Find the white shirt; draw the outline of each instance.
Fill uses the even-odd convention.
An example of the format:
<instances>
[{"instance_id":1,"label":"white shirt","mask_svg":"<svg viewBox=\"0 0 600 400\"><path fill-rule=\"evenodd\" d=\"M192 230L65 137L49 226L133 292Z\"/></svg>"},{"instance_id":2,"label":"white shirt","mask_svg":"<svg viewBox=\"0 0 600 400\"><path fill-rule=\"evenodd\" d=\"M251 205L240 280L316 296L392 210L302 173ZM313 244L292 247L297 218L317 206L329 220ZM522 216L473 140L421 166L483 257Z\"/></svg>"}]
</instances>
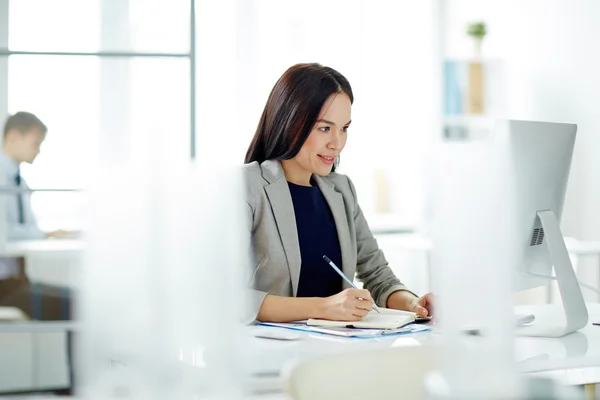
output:
<instances>
[{"instance_id":1,"label":"white shirt","mask_svg":"<svg viewBox=\"0 0 600 400\"><path fill-rule=\"evenodd\" d=\"M30 201L31 193L21 193L23 209L23 217L24 223L19 223L18 193L0 193L0 195L7 196L6 205L7 240L24 240L41 239L45 238L45 234L38 228L36 220L32 210ZM15 180L19 170L17 163L0 149L0 173L4 174L6 188L17 188ZM0 279L5 279L13 275L17 274L18 270L16 259L2 257L0 260ZM29 188L25 181L21 179L20 188L25 189Z\"/></svg>"}]
</instances>

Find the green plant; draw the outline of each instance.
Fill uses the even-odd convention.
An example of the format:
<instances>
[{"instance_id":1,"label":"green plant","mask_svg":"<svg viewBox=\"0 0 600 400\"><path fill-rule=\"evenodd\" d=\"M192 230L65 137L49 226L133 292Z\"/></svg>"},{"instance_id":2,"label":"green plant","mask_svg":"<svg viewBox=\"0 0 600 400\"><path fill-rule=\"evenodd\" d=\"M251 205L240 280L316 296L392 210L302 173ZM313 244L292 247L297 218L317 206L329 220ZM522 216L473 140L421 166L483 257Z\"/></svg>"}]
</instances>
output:
<instances>
[{"instance_id":1,"label":"green plant","mask_svg":"<svg viewBox=\"0 0 600 400\"><path fill-rule=\"evenodd\" d=\"M467 30L467 34L475 38L479 39L483 39L487 32L485 23L481 21L482 22L476 22L468 24Z\"/></svg>"}]
</instances>

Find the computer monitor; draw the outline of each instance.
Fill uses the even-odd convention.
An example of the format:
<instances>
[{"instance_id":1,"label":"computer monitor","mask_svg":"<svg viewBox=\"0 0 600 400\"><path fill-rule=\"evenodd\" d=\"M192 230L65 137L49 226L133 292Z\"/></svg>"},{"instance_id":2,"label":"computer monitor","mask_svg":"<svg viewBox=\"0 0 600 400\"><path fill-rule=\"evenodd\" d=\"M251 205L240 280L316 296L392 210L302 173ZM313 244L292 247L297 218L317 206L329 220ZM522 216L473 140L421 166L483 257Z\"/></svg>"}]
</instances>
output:
<instances>
[{"instance_id":1,"label":"computer monitor","mask_svg":"<svg viewBox=\"0 0 600 400\"><path fill-rule=\"evenodd\" d=\"M519 261L514 267L514 290L519 291L549 284L553 265L565 313L565 323L561 325L556 317L547 321L537 316L533 323L516 329L519 335L547 337L560 337L584 327L588 321L588 314L581 290L571 263L559 225L561 218L576 135L577 126L573 124L508 120L498 120L494 127L494 141L508 140L496 148L508 152L512 186L516 200L514 214L518 234L511 243Z\"/></svg>"}]
</instances>

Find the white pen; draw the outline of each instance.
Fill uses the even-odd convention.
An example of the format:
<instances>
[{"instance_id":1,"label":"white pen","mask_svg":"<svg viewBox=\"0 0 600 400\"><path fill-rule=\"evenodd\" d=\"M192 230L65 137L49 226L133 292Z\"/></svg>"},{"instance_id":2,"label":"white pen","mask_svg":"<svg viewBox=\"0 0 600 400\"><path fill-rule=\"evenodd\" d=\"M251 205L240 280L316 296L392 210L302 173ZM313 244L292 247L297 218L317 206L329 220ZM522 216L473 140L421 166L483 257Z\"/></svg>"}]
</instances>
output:
<instances>
[{"instance_id":1,"label":"white pen","mask_svg":"<svg viewBox=\"0 0 600 400\"><path fill-rule=\"evenodd\" d=\"M358 289L353 283L353 282L349 280L337 266L325 255L323 255L323 259L353 288ZM377 304L372 303L372 305L373 309L379 313L381 313L376 305Z\"/></svg>"}]
</instances>

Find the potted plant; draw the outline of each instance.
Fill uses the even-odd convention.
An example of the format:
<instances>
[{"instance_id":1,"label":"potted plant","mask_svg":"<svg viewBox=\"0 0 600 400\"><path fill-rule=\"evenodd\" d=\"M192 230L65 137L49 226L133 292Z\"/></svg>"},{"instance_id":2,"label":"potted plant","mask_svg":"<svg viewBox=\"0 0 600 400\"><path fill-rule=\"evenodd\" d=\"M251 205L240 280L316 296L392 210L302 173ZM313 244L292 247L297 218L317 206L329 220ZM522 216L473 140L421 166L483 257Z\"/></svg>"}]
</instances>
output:
<instances>
[{"instance_id":1,"label":"potted plant","mask_svg":"<svg viewBox=\"0 0 600 400\"><path fill-rule=\"evenodd\" d=\"M483 39L487 33L485 22L481 21L479 22L475 22L468 24L467 30L467 34L474 39L474 43L475 55L477 58L481 57L481 48Z\"/></svg>"}]
</instances>

